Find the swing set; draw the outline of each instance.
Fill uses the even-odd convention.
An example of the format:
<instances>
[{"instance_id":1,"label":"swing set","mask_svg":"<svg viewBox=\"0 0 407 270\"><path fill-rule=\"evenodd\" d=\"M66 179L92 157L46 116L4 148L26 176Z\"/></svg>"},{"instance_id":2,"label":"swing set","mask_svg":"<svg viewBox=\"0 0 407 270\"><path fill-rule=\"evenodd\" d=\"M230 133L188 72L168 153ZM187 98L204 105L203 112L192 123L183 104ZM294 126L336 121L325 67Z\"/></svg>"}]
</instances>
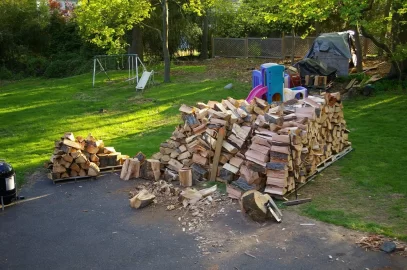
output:
<instances>
[{"instance_id":1,"label":"swing set","mask_svg":"<svg viewBox=\"0 0 407 270\"><path fill-rule=\"evenodd\" d=\"M148 71L140 59L137 54L119 54L117 55L96 55L93 60L94 65L93 68L93 88L95 85L96 75L103 72L106 76L109 81L112 80L108 73L109 71L116 70L128 70L128 76L126 80L129 84L136 83L136 90L144 90L148 82L154 81L154 71ZM142 74L141 78L139 78L139 68L142 68Z\"/></svg>"}]
</instances>

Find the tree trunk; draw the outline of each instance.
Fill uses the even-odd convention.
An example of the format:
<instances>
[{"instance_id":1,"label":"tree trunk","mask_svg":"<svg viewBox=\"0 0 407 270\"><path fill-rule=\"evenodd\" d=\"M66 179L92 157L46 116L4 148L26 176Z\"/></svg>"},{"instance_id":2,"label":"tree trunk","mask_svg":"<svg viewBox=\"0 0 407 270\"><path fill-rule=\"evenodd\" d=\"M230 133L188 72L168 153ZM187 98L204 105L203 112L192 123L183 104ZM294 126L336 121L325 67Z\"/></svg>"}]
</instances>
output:
<instances>
[{"instance_id":1,"label":"tree trunk","mask_svg":"<svg viewBox=\"0 0 407 270\"><path fill-rule=\"evenodd\" d=\"M360 41L359 33L358 28L356 25L353 29L355 33L355 42L356 56L357 60L356 65L357 72L359 73L363 72L363 67L362 63L363 59L362 48Z\"/></svg>"},{"instance_id":2,"label":"tree trunk","mask_svg":"<svg viewBox=\"0 0 407 270\"><path fill-rule=\"evenodd\" d=\"M203 33L202 38L201 55L201 59L208 59L208 40L209 20L208 15L206 10L203 19Z\"/></svg>"},{"instance_id":3,"label":"tree trunk","mask_svg":"<svg viewBox=\"0 0 407 270\"><path fill-rule=\"evenodd\" d=\"M385 18L389 17L390 9L391 5L393 1L394 0L387 0L386 3L384 10L384 16ZM388 22L386 22L385 26L382 31L380 35L380 40L381 42L385 42L385 39L387 30ZM378 51L378 55L381 56L383 55L383 49L379 48Z\"/></svg>"},{"instance_id":4,"label":"tree trunk","mask_svg":"<svg viewBox=\"0 0 407 270\"><path fill-rule=\"evenodd\" d=\"M392 53L394 53L398 45L405 45L407 42L407 31L404 26L400 22L407 20L407 12L402 15L398 12L402 7L402 3L398 1L394 1L392 8L392 44L391 49L392 47ZM392 67L389 73L388 77L393 77L397 76L400 80L402 77L402 75L407 73L407 59L400 61L392 61Z\"/></svg>"},{"instance_id":5,"label":"tree trunk","mask_svg":"<svg viewBox=\"0 0 407 270\"><path fill-rule=\"evenodd\" d=\"M321 31L321 22L317 21L315 23L315 36L318 37Z\"/></svg>"},{"instance_id":6,"label":"tree trunk","mask_svg":"<svg viewBox=\"0 0 407 270\"><path fill-rule=\"evenodd\" d=\"M134 25L132 31L132 40L131 45L129 49L129 53L133 54L137 54L141 61L143 62L144 58L143 59L144 50L142 36L142 32L141 28L137 25Z\"/></svg>"},{"instance_id":7,"label":"tree trunk","mask_svg":"<svg viewBox=\"0 0 407 270\"><path fill-rule=\"evenodd\" d=\"M372 35L362 26L361 27L361 31L363 36L372 40L372 41L377 47L383 49L391 58L393 55L392 49L391 51L389 47L383 42L381 42L378 40ZM401 75L400 69L399 68L399 64L397 61L391 60L392 65L389 74L386 76L389 78L400 77ZM393 44L394 40L393 42L392 40L392 46Z\"/></svg>"},{"instance_id":8,"label":"tree trunk","mask_svg":"<svg viewBox=\"0 0 407 270\"><path fill-rule=\"evenodd\" d=\"M168 35L169 29L168 31L169 25L168 20L169 16L168 5L168 0L162 0L161 5L162 3L163 29L163 46L164 66L164 82L166 83L170 82L170 57L168 45Z\"/></svg>"},{"instance_id":9,"label":"tree trunk","mask_svg":"<svg viewBox=\"0 0 407 270\"><path fill-rule=\"evenodd\" d=\"M295 29L293 26L292 31L292 45L291 60L291 65L294 65L295 57Z\"/></svg>"},{"instance_id":10,"label":"tree trunk","mask_svg":"<svg viewBox=\"0 0 407 270\"><path fill-rule=\"evenodd\" d=\"M392 66L387 78L397 78L401 81L403 74L407 73L407 59L400 60L398 61L394 59L394 53L398 45L403 44L404 46L407 42L407 35L405 27L400 22L407 20L407 13L400 14L399 11L401 11L403 7L402 0L398 1L393 1L391 8L392 14L392 21L391 34L392 38L390 42L390 47L384 41L382 42L375 37L371 34L367 32L363 25L360 26L360 29L364 37L370 38L375 45L387 53L391 59ZM371 0L368 7L363 10L362 9L362 13L371 10L374 0Z\"/></svg>"}]
</instances>

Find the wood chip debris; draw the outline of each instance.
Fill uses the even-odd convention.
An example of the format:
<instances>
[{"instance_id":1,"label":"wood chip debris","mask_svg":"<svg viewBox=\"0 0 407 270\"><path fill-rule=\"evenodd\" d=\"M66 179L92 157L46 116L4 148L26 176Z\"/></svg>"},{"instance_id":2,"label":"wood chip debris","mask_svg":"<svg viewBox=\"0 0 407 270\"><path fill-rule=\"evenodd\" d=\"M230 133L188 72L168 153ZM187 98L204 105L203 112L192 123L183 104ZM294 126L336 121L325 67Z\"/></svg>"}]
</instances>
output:
<instances>
[{"instance_id":1,"label":"wood chip debris","mask_svg":"<svg viewBox=\"0 0 407 270\"><path fill-rule=\"evenodd\" d=\"M359 246L367 250L378 251L380 251L380 248L384 242L389 241L393 241L396 245L396 249L394 253L398 254L402 256L407 257L407 244L396 239L392 239L384 236L378 235L368 235L370 236L365 236L360 239L355 243L359 245Z\"/></svg>"}]
</instances>

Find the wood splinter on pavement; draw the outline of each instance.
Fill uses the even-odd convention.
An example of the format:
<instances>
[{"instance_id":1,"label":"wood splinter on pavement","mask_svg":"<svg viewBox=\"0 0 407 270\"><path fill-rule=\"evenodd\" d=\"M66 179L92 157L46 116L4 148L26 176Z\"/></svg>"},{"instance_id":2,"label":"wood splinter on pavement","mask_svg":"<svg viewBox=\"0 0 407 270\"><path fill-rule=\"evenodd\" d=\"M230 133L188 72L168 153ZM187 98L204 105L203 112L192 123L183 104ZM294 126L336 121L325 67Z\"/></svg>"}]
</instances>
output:
<instances>
[{"instance_id":1,"label":"wood splinter on pavement","mask_svg":"<svg viewBox=\"0 0 407 270\"><path fill-rule=\"evenodd\" d=\"M253 255L247 252L244 252L245 255L246 253L246 255L256 259L256 256Z\"/></svg>"}]
</instances>

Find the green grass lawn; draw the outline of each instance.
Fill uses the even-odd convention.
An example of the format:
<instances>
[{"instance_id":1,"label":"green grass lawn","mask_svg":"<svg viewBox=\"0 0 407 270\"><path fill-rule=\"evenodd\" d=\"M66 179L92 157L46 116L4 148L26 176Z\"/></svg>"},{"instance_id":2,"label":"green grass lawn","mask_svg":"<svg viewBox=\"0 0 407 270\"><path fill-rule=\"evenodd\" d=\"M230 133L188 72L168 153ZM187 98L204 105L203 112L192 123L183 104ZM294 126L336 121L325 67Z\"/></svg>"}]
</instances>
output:
<instances>
[{"instance_id":1,"label":"green grass lawn","mask_svg":"<svg viewBox=\"0 0 407 270\"><path fill-rule=\"evenodd\" d=\"M120 73L111 74L115 81L109 83L104 80L103 73L99 75L96 87L92 88L90 74L56 80L30 79L9 84L0 88L0 158L4 158L16 168L19 184L47 160L53 152L53 142L66 132L71 131L76 135L86 136L89 132L124 154L133 155L140 151L149 155L159 150L159 144L170 136L176 124L180 123L178 108L183 103L192 105L199 101L220 100L229 96L236 98L245 98L250 90L250 68L257 65L251 61L229 60L233 62L221 63L221 70L214 69L213 62L208 62L206 66L200 65L174 66L172 70L172 83L157 85L148 89L142 94L135 91L135 86L124 82ZM302 196L312 196L314 202L291 208L318 219L351 228L394 236L407 240L407 178L405 173L407 148L405 140L407 129L404 118L407 101L407 96L399 92L380 92L375 97L345 102L345 118L351 131L350 138L355 150L325 171L314 181L301 189ZM230 81L235 85L231 90L222 89ZM156 77L157 83L162 80L159 73ZM99 113L99 109L105 109L107 113Z\"/></svg>"},{"instance_id":2,"label":"green grass lawn","mask_svg":"<svg viewBox=\"0 0 407 270\"><path fill-rule=\"evenodd\" d=\"M140 151L148 155L158 151L160 143L170 137L175 125L180 123L178 107L183 103L193 105L199 101L206 102L211 99L218 100L230 96L241 98L245 97L250 89L250 84L234 83L234 87L230 91L222 88L233 80L225 79L213 80L205 76L206 66L194 66L172 67L172 83L156 85L145 90L144 94L135 91L135 85L131 85L118 78L123 78L124 73L110 74L114 82L106 82L103 74L98 75L98 82L93 89L90 74L67 78L50 80L42 79L31 79L9 84L0 88L0 143L2 147L0 151L0 158L5 159L14 166L17 172L17 178L20 184L24 181L24 177L47 161L53 152L53 142L58 139L66 132L71 131L76 135L86 136L91 132L96 138L104 140L106 146L113 146L124 154L133 155ZM155 78L157 82L161 82L160 73ZM102 108L108 111L105 113L98 113Z\"/></svg>"}]
</instances>

